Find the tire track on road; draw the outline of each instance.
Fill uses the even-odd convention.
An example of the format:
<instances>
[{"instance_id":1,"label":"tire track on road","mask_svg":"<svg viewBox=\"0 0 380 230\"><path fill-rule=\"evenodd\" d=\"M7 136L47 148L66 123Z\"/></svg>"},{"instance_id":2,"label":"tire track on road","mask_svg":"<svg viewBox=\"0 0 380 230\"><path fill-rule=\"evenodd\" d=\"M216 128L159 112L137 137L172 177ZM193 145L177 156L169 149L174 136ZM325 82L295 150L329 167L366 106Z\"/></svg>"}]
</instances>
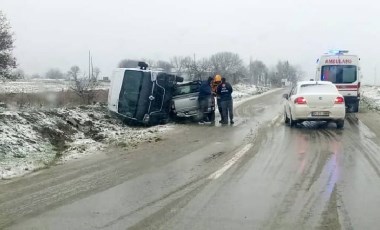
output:
<instances>
[{"instance_id":1,"label":"tire track on road","mask_svg":"<svg viewBox=\"0 0 380 230\"><path fill-rule=\"evenodd\" d=\"M273 219L266 226L270 229L278 229L285 223L283 222L298 216L297 222L299 226L303 226L307 228L310 218L315 218L316 212L320 214L323 210L323 205L318 205L321 203L327 203L329 202L318 193L319 184L313 189L313 185L318 182L318 184L331 182L332 175L330 172L328 181L322 182L325 180L321 176L326 170L327 165L333 153L329 148L330 145L340 139L334 131L326 130L312 129L306 125L306 127L291 129L290 132L294 135L290 135L289 139L295 140L294 136L298 137L302 140L309 144L303 157L307 156L307 164L304 165L304 169L299 174L297 179L294 180L293 184L283 198ZM303 161L306 159L302 158L300 159Z\"/></svg>"}]
</instances>

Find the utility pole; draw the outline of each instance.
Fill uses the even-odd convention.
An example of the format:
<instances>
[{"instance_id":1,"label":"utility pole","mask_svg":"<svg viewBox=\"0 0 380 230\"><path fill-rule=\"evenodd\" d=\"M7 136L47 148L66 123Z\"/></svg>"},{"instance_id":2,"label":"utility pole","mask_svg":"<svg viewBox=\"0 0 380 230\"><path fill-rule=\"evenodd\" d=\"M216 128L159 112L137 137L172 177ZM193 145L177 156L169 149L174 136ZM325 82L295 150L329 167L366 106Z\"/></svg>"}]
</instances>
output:
<instances>
[{"instance_id":1,"label":"utility pole","mask_svg":"<svg viewBox=\"0 0 380 230\"><path fill-rule=\"evenodd\" d=\"M91 61L91 79L95 78L94 77L93 72L93 62L92 55L90 59Z\"/></svg>"},{"instance_id":2,"label":"utility pole","mask_svg":"<svg viewBox=\"0 0 380 230\"><path fill-rule=\"evenodd\" d=\"M250 81L251 87L253 83L253 79L252 66L252 57L250 56L249 69L250 77Z\"/></svg>"},{"instance_id":3,"label":"utility pole","mask_svg":"<svg viewBox=\"0 0 380 230\"><path fill-rule=\"evenodd\" d=\"M376 86L377 74L377 69L375 66L374 71L374 86Z\"/></svg>"},{"instance_id":4,"label":"utility pole","mask_svg":"<svg viewBox=\"0 0 380 230\"><path fill-rule=\"evenodd\" d=\"M89 69L88 74L89 74L88 78L91 79L90 75L91 77L91 70L90 72L91 68L91 53L89 49L89 54L88 59L89 57L88 62L88 71Z\"/></svg>"}]
</instances>

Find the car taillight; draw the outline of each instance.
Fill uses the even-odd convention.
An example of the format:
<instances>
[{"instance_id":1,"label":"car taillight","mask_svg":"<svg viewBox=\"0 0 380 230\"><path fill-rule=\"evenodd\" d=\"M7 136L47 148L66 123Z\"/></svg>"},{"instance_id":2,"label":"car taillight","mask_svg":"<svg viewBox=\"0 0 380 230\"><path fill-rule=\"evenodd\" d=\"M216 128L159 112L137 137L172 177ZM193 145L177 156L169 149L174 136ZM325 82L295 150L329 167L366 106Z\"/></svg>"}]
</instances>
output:
<instances>
[{"instance_id":1,"label":"car taillight","mask_svg":"<svg viewBox=\"0 0 380 230\"><path fill-rule=\"evenodd\" d=\"M344 98L342 97L337 97L335 100L335 104L343 104L344 102Z\"/></svg>"},{"instance_id":2,"label":"car taillight","mask_svg":"<svg viewBox=\"0 0 380 230\"><path fill-rule=\"evenodd\" d=\"M295 99L294 103L297 104L307 104L306 99L303 97L299 97Z\"/></svg>"}]
</instances>

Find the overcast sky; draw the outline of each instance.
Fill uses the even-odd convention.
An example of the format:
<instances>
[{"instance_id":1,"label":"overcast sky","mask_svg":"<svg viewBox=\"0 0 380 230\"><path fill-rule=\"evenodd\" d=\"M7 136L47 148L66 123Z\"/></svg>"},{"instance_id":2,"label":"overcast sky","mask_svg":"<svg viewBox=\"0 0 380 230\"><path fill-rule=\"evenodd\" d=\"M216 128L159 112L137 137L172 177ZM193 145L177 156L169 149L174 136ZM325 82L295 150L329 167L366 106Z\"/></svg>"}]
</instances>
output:
<instances>
[{"instance_id":1,"label":"overcast sky","mask_svg":"<svg viewBox=\"0 0 380 230\"><path fill-rule=\"evenodd\" d=\"M374 0L238 0L231 1L223 0L193 0L189 1L173 0L110 0L106 1L94 0L0 0L0 8L10 21L16 39L14 52L20 67L28 74L38 73L43 74L50 68L54 67L66 72L72 65L77 65L86 70L88 50L93 53L94 66L100 67L103 75L109 75L121 59L127 58L136 59L144 58L169 60L174 55L182 56L195 54L197 58L205 57L220 51L230 51L238 53L248 64L249 58L262 60L269 65L273 65L279 60L287 60L302 67L304 71L310 75L315 74L315 63L317 58L329 49L347 49L361 57L364 81L373 83L376 65L380 84L380 3Z\"/></svg>"}]
</instances>

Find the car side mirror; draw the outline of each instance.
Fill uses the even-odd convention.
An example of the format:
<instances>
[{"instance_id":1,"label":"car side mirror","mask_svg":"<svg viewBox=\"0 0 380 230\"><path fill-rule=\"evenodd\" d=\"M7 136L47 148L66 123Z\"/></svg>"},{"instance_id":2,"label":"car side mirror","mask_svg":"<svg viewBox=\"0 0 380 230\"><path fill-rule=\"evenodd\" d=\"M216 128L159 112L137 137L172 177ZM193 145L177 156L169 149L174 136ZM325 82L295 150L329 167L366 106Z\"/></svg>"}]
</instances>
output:
<instances>
[{"instance_id":1,"label":"car side mirror","mask_svg":"<svg viewBox=\"0 0 380 230\"><path fill-rule=\"evenodd\" d=\"M283 99L284 97L287 101L289 97L289 95L288 94L283 94Z\"/></svg>"}]
</instances>

